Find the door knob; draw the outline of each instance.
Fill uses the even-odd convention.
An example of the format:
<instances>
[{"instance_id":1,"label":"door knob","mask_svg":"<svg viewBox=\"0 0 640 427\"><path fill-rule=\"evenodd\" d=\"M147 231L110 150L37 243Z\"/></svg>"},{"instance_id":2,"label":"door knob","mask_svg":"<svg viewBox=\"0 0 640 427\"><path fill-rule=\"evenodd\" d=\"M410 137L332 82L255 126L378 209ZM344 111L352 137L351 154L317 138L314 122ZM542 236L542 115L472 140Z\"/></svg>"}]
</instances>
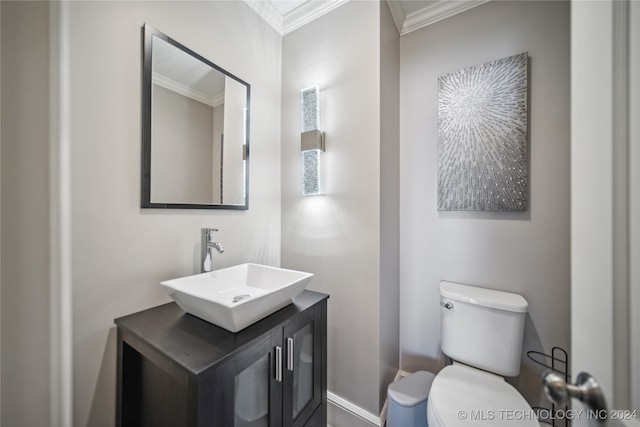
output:
<instances>
[{"instance_id":1,"label":"door knob","mask_svg":"<svg viewBox=\"0 0 640 427\"><path fill-rule=\"evenodd\" d=\"M603 391L598 382L590 374L583 372L579 373L575 385L567 384L562 376L552 371L548 371L543 374L543 381L545 393L550 400L560 406L566 406L571 398L575 398L581 401L589 408L600 413L606 414L607 407Z\"/></svg>"}]
</instances>

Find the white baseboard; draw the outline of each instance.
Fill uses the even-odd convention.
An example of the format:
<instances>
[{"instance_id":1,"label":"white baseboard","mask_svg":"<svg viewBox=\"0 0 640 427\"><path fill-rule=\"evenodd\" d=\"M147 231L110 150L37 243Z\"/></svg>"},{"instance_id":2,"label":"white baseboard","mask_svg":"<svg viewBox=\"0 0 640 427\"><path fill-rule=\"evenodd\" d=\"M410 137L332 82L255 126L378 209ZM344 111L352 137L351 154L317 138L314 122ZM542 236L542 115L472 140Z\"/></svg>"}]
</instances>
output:
<instances>
[{"instance_id":1,"label":"white baseboard","mask_svg":"<svg viewBox=\"0 0 640 427\"><path fill-rule=\"evenodd\" d=\"M332 392L328 391L327 394L327 399L328 403L333 405L366 422L376 427L384 427L387 417L388 403L386 399L379 415L376 415L360 407ZM399 370L393 380L396 381L411 374L405 371ZM332 427L329 424L328 427Z\"/></svg>"},{"instance_id":2,"label":"white baseboard","mask_svg":"<svg viewBox=\"0 0 640 427\"><path fill-rule=\"evenodd\" d=\"M329 391L327 393L327 399L328 403L333 405L366 422L374 426L379 427L383 426L380 416L375 415L345 399Z\"/></svg>"}]
</instances>

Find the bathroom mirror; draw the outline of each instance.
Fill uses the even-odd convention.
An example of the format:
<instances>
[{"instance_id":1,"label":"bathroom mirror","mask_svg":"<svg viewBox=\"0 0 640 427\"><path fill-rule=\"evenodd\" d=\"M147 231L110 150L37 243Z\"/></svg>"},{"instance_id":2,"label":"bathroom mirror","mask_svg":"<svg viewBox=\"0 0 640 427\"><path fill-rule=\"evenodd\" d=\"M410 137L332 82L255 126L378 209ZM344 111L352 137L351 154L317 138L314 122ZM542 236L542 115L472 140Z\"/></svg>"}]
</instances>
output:
<instances>
[{"instance_id":1,"label":"bathroom mirror","mask_svg":"<svg viewBox=\"0 0 640 427\"><path fill-rule=\"evenodd\" d=\"M141 207L146 208L231 209L248 210L249 136L249 115L250 85L242 80L145 23L144 29L143 63L142 184Z\"/></svg>"}]
</instances>

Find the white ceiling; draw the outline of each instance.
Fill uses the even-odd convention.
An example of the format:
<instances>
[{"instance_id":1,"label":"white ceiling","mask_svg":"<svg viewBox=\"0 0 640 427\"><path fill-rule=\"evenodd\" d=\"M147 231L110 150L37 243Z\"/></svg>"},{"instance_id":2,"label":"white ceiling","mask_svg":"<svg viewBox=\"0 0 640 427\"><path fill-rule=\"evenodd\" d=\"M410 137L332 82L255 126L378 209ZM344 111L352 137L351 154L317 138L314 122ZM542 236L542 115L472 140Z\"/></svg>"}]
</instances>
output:
<instances>
[{"instance_id":1,"label":"white ceiling","mask_svg":"<svg viewBox=\"0 0 640 427\"><path fill-rule=\"evenodd\" d=\"M342 5L350 0L244 0L247 4L281 34L284 35L304 25ZM431 24L487 2L488 0L387 0L398 31L402 35Z\"/></svg>"},{"instance_id":2,"label":"white ceiling","mask_svg":"<svg viewBox=\"0 0 640 427\"><path fill-rule=\"evenodd\" d=\"M219 105L224 101L225 83L225 75L200 60L158 37L154 37L153 44L153 66L152 81L158 85L213 107Z\"/></svg>"}]
</instances>

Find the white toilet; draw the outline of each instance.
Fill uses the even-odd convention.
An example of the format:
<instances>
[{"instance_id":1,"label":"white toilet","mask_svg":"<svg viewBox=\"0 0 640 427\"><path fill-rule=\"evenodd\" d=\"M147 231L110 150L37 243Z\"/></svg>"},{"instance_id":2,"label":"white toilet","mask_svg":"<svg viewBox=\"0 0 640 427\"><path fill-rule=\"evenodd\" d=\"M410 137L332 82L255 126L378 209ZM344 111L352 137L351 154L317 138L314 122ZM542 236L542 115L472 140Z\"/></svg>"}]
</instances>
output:
<instances>
[{"instance_id":1,"label":"white toilet","mask_svg":"<svg viewBox=\"0 0 640 427\"><path fill-rule=\"evenodd\" d=\"M427 406L428 427L475 426L479 425L533 427L539 426L532 409L518 391L504 380L502 376L514 376L519 375L525 317L528 305L526 300L520 295L443 281L440 285L441 311L442 351L455 362L437 373L430 389Z\"/></svg>"}]
</instances>

